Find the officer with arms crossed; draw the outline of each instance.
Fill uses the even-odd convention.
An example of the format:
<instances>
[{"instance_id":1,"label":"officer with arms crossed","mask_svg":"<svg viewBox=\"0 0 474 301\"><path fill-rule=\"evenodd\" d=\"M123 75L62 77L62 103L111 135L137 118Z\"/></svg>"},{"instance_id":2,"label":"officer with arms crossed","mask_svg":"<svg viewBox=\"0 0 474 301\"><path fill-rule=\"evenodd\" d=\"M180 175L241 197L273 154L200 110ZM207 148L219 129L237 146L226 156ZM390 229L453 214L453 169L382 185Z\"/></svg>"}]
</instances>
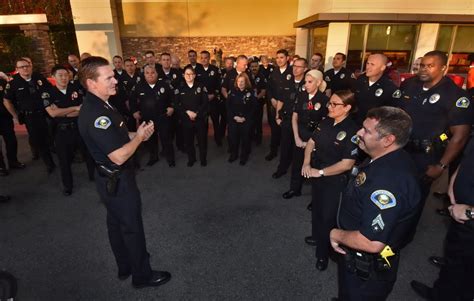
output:
<instances>
[{"instance_id":1,"label":"officer with arms crossed","mask_svg":"<svg viewBox=\"0 0 474 301\"><path fill-rule=\"evenodd\" d=\"M147 124L143 122L138 128L136 133L129 133L122 117L108 102L109 97L116 93L116 80L112 69L106 59L92 56L83 61L78 75L82 84L88 90L78 119L80 133L97 165L96 184L99 194L107 209L107 224L110 243L115 256L118 267L118 279L125 280L132 274L132 283L135 288L162 285L171 279L170 273L163 271L153 271L150 266L141 214L141 200L130 158L142 142L148 140L154 131L153 121Z\"/></svg>"},{"instance_id":2,"label":"officer with arms crossed","mask_svg":"<svg viewBox=\"0 0 474 301\"><path fill-rule=\"evenodd\" d=\"M412 123L410 117L400 109L391 107L379 107L369 111L361 129L357 133L353 140L359 140L359 146L370 157L359 166L358 175L350 181L341 202L338 217L338 227L330 231L331 244L335 251L344 255L339 262L339 300L385 300L391 292L396 279L401 250L409 241L416 227L418 213L421 209L420 190L414 165L408 154L402 149L408 140Z\"/></svg>"}]
</instances>

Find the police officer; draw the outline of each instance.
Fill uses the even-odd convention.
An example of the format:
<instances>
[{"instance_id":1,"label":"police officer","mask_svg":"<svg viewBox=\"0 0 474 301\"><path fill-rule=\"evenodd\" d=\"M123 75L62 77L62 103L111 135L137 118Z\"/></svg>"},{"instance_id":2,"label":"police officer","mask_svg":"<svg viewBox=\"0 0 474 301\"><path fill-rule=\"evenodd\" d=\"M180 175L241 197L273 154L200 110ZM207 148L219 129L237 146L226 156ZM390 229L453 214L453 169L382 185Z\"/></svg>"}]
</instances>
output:
<instances>
[{"instance_id":1,"label":"police officer","mask_svg":"<svg viewBox=\"0 0 474 301\"><path fill-rule=\"evenodd\" d=\"M69 54L67 60L68 58L68 63L70 67L69 69L73 72L73 81L77 81L78 79L77 75L79 66L80 65L80 61L79 57L75 54Z\"/></svg>"},{"instance_id":2,"label":"police officer","mask_svg":"<svg viewBox=\"0 0 474 301\"><path fill-rule=\"evenodd\" d=\"M196 68L197 74L196 80L200 82L206 89L208 93L209 105L209 114L213 123L214 133L214 139L217 145L218 146L222 146L222 141L225 135L226 121L226 116L225 103L220 97L220 70L215 66L210 64L210 53L205 50L200 52L201 68Z\"/></svg>"},{"instance_id":3,"label":"police officer","mask_svg":"<svg viewBox=\"0 0 474 301\"><path fill-rule=\"evenodd\" d=\"M438 278L434 283L433 289L418 281L412 281L411 285L417 294L426 299L431 300L470 300L474 299L474 290L472 284L472 272L474 268L474 186L472 180L474 177L474 142L471 138L463 154L463 158L457 170L451 178L450 185L448 190L451 198L451 204L449 211L452 218L445 240L445 255L447 259L445 264L441 266L441 270Z\"/></svg>"},{"instance_id":4,"label":"police officer","mask_svg":"<svg viewBox=\"0 0 474 301\"><path fill-rule=\"evenodd\" d=\"M296 99L294 111L292 117L292 127L295 144L295 147L293 151L292 168L290 183L290 189L281 196L286 199L301 195L301 191L304 177L300 174L304 159L304 151L308 141L319 123L327 114L327 106L328 98L325 93L326 84L323 79L323 74L318 70L311 70L306 73L304 88L298 92Z\"/></svg>"},{"instance_id":5,"label":"police officer","mask_svg":"<svg viewBox=\"0 0 474 301\"><path fill-rule=\"evenodd\" d=\"M197 52L194 50L192 49L188 51L188 56L189 64L185 66L184 70L185 69L190 66L191 67L195 70L196 74L196 75L202 72L202 64L198 63L197 60Z\"/></svg>"},{"instance_id":6,"label":"police officer","mask_svg":"<svg viewBox=\"0 0 474 301\"><path fill-rule=\"evenodd\" d=\"M276 59L277 65L273 70L268 80L268 84L267 97L269 101L267 104L268 121L270 126L271 132L270 151L265 158L268 162L277 156L282 134L282 128L285 127L286 133L291 132L291 115L293 110L290 97L292 93L295 93L294 88L295 87L294 78L291 67L288 62L288 51L284 49L277 50L277 57ZM279 168L273 175L274 178L279 178L285 173L288 166L281 166L281 171ZM288 139L284 142L291 144L283 146L285 149L292 148L292 137L285 137ZM280 156L285 161L289 155L289 152L288 152ZM279 112L280 111L286 102L285 111ZM285 121L282 126L282 121Z\"/></svg>"},{"instance_id":7,"label":"police officer","mask_svg":"<svg viewBox=\"0 0 474 301\"><path fill-rule=\"evenodd\" d=\"M123 59L121 56L117 55L115 55L112 60L114 67L114 75L117 80L120 81L122 80L122 76L125 75L125 72L123 68Z\"/></svg>"},{"instance_id":8,"label":"police officer","mask_svg":"<svg viewBox=\"0 0 474 301\"><path fill-rule=\"evenodd\" d=\"M324 62L323 55L320 53L315 53L311 56L310 65L310 69L315 69L321 71L323 74L324 72Z\"/></svg>"},{"instance_id":9,"label":"police officer","mask_svg":"<svg viewBox=\"0 0 474 301\"><path fill-rule=\"evenodd\" d=\"M117 93L109 98L110 103L120 112L126 121L127 126L130 122L131 123L130 119L133 119L130 112L128 104L128 93L124 82L125 76L125 72L123 69L123 60L121 56L115 55L113 58L114 72L114 76L117 81Z\"/></svg>"},{"instance_id":10,"label":"police officer","mask_svg":"<svg viewBox=\"0 0 474 301\"><path fill-rule=\"evenodd\" d=\"M379 107L369 111L361 129L357 133L360 148L370 157L359 166L357 176L351 179L343 196L338 215L338 226L330 232L331 245L335 251L344 255L339 257L338 271L339 281L339 300L385 300L391 292L396 279L401 249L406 246L415 230L417 220L416 215L421 211L420 190L413 162L403 148L409 138L411 119L407 114L398 108L390 107Z\"/></svg>"},{"instance_id":11,"label":"police officer","mask_svg":"<svg viewBox=\"0 0 474 301\"><path fill-rule=\"evenodd\" d=\"M71 168L75 151L79 149L86 163L88 171L89 178L92 182L94 178L95 164L88 152L84 143L79 134L77 123L77 118L82 104L83 90L79 89L79 86L69 83L68 69L63 66L54 66L51 73L56 82L56 86L51 88L50 97L43 99L46 111L56 122L55 144L60 168L63 187L63 194L67 196L71 195L73 187L73 180Z\"/></svg>"},{"instance_id":12,"label":"police officer","mask_svg":"<svg viewBox=\"0 0 474 301\"><path fill-rule=\"evenodd\" d=\"M184 69L184 76L185 82L183 82L175 90L175 103L177 112L182 122L186 149L187 147L188 161L187 166L192 167L196 161L195 140L195 136L197 139L201 166L207 166L207 128L208 100L206 88L195 80L196 74L192 66L189 66Z\"/></svg>"},{"instance_id":13,"label":"police officer","mask_svg":"<svg viewBox=\"0 0 474 301\"><path fill-rule=\"evenodd\" d=\"M227 99L228 95L228 94L234 87L235 80L240 73L244 72L248 72L247 68L248 66L248 58L244 55L239 55L236 60L236 67L224 73L222 81L221 92L225 99ZM255 87L255 83L251 81L252 88L253 87ZM251 78L250 75L249 78Z\"/></svg>"},{"instance_id":14,"label":"police officer","mask_svg":"<svg viewBox=\"0 0 474 301\"><path fill-rule=\"evenodd\" d=\"M116 80L113 76L113 71L106 59L92 56L82 61L79 77L83 86L87 88L87 93L80 111L78 122L81 135L97 165L96 184L99 194L107 209L107 224L110 243L118 266L118 279L125 280L132 274L132 283L135 288L162 285L171 279L170 273L162 271L153 271L150 266L141 213L141 204L140 193L137 186L134 172L129 159L142 142L150 138L154 130L153 122L147 124L143 122L138 128L136 133L129 133L122 117L108 102L108 96L115 94Z\"/></svg>"},{"instance_id":15,"label":"police officer","mask_svg":"<svg viewBox=\"0 0 474 301\"><path fill-rule=\"evenodd\" d=\"M360 75L356 81L355 86L355 96L358 110L354 115L356 121L358 125L362 125L366 114L371 108L383 106L391 106L395 105L393 98L393 96L399 96L400 92L398 89L388 76L384 74L388 60L386 56L382 54L372 54L367 58L365 74Z\"/></svg>"},{"instance_id":16,"label":"police officer","mask_svg":"<svg viewBox=\"0 0 474 301\"><path fill-rule=\"evenodd\" d=\"M158 80L158 76L156 70L151 66L144 66L144 76L145 80L138 83L132 89L130 97L130 108L133 115L137 122L143 121L147 122L152 121L157 128L158 132L169 166L174 168L175 162L174 152L170 136L170 118L174 111L172 100L173 95L169 84L164 80ZM149 148L150 156L147 165L152 166L159 160L158 151L158 136L156 131L147 142Z\"/></svg>"},{"instance_id":17,"label":"police officer","mask_svg":"<svg viewBox=\"0 0 474 301\"><path fill-rule=\"evenodd\" d=\"M315 178L312 182L312 236L304 238L307 244L316 245L316 268L321 271L326 270L330 251L329 232L336 224L336 218L338 206L338 202L346 184L348 171L352 169L357 155L357 146L350 141L357 131L357 126L350 116L351 112L355 110L355 100L352 92L345 90L334 93L328 103L328 117L320 122L305 147L304 160L300 173L307 178ZM313 155L314 161L310 162Z\"/></svg>"},{"instance_id":18,"label":"police officer","mask_svg":"<svg viewBox=\"0 0 474 301\"><path fill-rule=\"evenodd\" d=\"M274 68L269 59L268 56L264 55L263 54L260 58L260 63L259 69L260 73L268 80L270 78L270 74L273 72Z\"/></svg>"},{"instance_id":19,"label":"police officer","mask_svg":"<svg viewBox=\"0 0 474 301\"><path fill-rule=\"evenodd\" d=\"M177 87L182 79L182 73L177 69L171 67L171 54L166 52L165 52L160 55L161 70L160 68L158 71L158 79L161 80L165 81L166 83L172 87Z\"/></svg>"},{"instance_id":20,"label":"police officer","mask_svg":"<svg viewBox=\"0 0 474 301\"><path fill-rule=\"evenodd\" d=\"M349 70L344 67L346 60L346 55L339 52L334 55L332 63L333 68L328 70L324 73L325 77L325 80L328 84L327 90L326 92L329 96L333 93L340 90L353 90L355 82L355 75Z\"/></svg>"},{"instance_id":21,"label":"police officer","mask_svg":"<svg viewBox=\"0 0 474 301\"><path fill-rule=\"evenodd\" d=\"M155 68L158 73L161 68L161 65L155 60L157 60L154 52L155 51L149 50L145 52L145 65L149 65ZM144 73L143 67L142 69L142 73Z\"/></svg>"},{"instance_id":22,"label":"police officer","mask_svg":"<svg viewBox=\"0 0 474 301\"><path fill-rule=\"evenodd\" d=\"M235 60L234 57L226 57L224 60L224 67L220 69L221 73L221 85L225 74L233 69L234 67Z\"/></svg>"},{"instance_id":23,"label":"police officer","mask_svg":"<svg viewBox=\"0 0 474 301\"><path fill-rule=\"evenodd\" d=\"M257 60L255 60L250 63L250 74L251 78L255 84L256 89L257 105L255 112L254 120L253 125L251 132L251 138L255 139L256 145L260 145L262 142L263 131L262 128L263 116L264 108L266 101L266 94L267 82L266 78L259 70L259 64Z\"/></svg>"},{"instance_id":24,"label":"police officer","mask_svg":"<svg viewBox=\"0 0 474 301\"><path fill-rule=\"evenodd\" d=\"M0 100L2 100L2 103L0 103L0 136L1 134L5 143L6 151L6 155L8 162L8 169L21 169L25 168L25 164L18 161L17 156L17 151L18 145L16 136L14 130L14 125L13 121L12 116L7 110L3 104L3 100L7 83L8 77L4 73L0 72L0 81ZM8 176L8 171L5 166L5 163L3 157L3 155L0 151L0 173Z\"/></svg>"},{"instance_id":25,"label":"police officer","mask_svg":"<svg viewBox=\"0 0 474 301\"><path fill-rule=\"evenodd\" d=\"M4 104L9 113L20 123L25 124L30 137L32 146L38 151L47 168L48 175L55 170L55 165L51 156L48 143L49 141L48 124L47 123L44 109L43 100L48 98L51 87L49 83L44 77L37 73L32 73L32 66L26 59L18 59L16 62L16 69L18 73L6 86L4 100Z\"/></svg>"},{"instance_id":26,"label":"police officer","mask_svg":"<svg viewBox=\"0 0 474 301\"><path fill-rule=\"evenodd\" d=\"M470 130L474 120L473 108L465 91L457 87L449 78L444 76L447 66L447 55L440 51L430 51L424 55L417 76L406 80L398 98L400 107L410 115L413 121L413 130L406 148L415 162L421 182L422 202L424 202L429 193L432 182L441 176L443 172L460 154L469 137Z\"/></svg>"},{"instance_id":27,"label":"police officer","mask_svg":"<svg viewBox=\"0 0 474 301\"><path fill-rule=\"evenodd\" d=\"M127 101L126 103L128 111L126 121L127 119L127 128L131 131L135 131L137 127L137 123L135 117L134 119L130 110L130 106L129 101L132 90L133 87L142 80L142 76L138 71L134 62L130 59L124 59L124 67L125 71L122 77L122 85L125 92Z\"/></svg>"},{"instance_id":28,"label":"police officer","mask_svg":"<svg viewBox=\"0 0 474 301\"><path fill-rule=\"evenodd\" d=\"M228 95L227 104L227 108L229 124L229 138L231 154L228 161L231 163L237 159L239 155L239 148L241 144L240 159L240 165L245 165L249 157L251 140L251 130L253 126L254 113L258 104L257 103L257 99L251 85L247 73L243 72L237 76L234 87Z\"/></svg>"}]
</instances>

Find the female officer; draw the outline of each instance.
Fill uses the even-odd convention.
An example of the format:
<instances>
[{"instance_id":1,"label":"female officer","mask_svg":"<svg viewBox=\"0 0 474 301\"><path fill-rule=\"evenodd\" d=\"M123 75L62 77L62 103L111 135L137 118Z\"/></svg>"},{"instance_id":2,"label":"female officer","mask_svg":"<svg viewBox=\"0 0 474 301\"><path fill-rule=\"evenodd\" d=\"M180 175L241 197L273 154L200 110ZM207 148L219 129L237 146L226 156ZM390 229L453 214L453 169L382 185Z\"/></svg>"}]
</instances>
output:
<instances>
[{"instance_id":1,"label":"female officer","mask_svg":"<svg viewBox=\"0 0 474 301\"><path fill-rule=\"evenodd\" d=\"M354 94L348 90L334 92L328 103L328 118L321 121L306 145L302 170L302 175L307 178L316 178L312 183L312 236L316 244L316 268L321 271L327 269L330 246L329 235L331 229L335 227L337 211L341 194L347 181L347 174L353 167L357 153L357 146L351 141L358 129L356 124L349 115L355 110L355 103Z\"/></svg>"},{"instance_id":2,"label":"female officer","mask_svg":"<svg viewBox=\"0 0 474 301\"><path fill-rule=\"evenodd\" d=\"M230 93L227 100L227 108L229 124L228 127L231 154L228 161L233 162L238 158L240 142L241 144L240 165L245 165L248 159L250 151L250 147L251 131L253 123L252 117L256 109L257 104L257 100L248 76L244 71L237 76L234 84L234 88Z\"/></svg>"},{"instance_id":3,"label":"female officer","mask_svg":"<svg viewBox=\"0 0 474 301\"><path fill-rule=\"evenodd\" d=\"M181 83L179 87L175 91L175 101L178 113L181 119L184 133L184 138L188 156L188 161L187 166L192 167L196 161L195 140L194 141L196 135L198 143L201 166L207 166L207 127L208 99L207 92L204 86L195 81L196 74L192 66L187 66L184 71L184 77L185 81Z\"/></svg>"},{"instance_id":4,"label":"female officer","mask_svg":"<svg viewBox=\"0 0 474 301\"><path fill-rule=\"evenodd\" d=\"M292 126L295 143L295 148L293 152L292 166L292 170L290 182L290 190L283 194L283 198L288 199L294 196L300 196L303 182L303 178L301 174L301 169L304 158L304 150L310 137L318 124L327 114L327 106L328 98L324 92L327 83L323 80L323 74L318 70L310 70L305 76L305 82L304 89L298 93L292 118Z\"/></svg>"}]
</instances>

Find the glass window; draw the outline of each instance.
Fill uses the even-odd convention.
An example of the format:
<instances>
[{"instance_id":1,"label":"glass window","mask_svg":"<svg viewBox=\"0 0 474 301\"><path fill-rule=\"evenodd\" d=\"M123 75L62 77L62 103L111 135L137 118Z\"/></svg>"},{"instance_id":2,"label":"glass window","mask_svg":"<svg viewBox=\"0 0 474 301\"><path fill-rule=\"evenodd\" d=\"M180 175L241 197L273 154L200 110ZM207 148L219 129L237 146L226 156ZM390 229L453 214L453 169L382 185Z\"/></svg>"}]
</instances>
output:
<instances>
[{"instance_id":1,"label":"glass window","mask_svg":"<svg viewBox=\"0 0 474 301\"><path fill-rule=\"evenodd\" d=\"M474 26L457 26L456 33L449 63L448 73L457 73L466 74L469 70L470 60L470 56L474 55Z\"/></svg>"},{"instance_id":2,"label":"glass window","mask_svg":"<svg viewBox=\"0 0 474 301\"><path fill-rule=\"evenodd\" d=\"M438 37L436 47L437 50L443 51L447 53L449 52L454 26L450 25L441 25L439 28Z\"/></svg>"},{"instance_id":3,"label":"glass window","mask_svg":"<svg viewBox=\"0 0 474 301\"><path fill-rule=\"evenodd\" d=\"M363 58L364 42L365 30L368 25L362 24L351 24L349 40L349 44L347 56L347 60L346 67L352 71L356 71L361 69Z\"/></svg>"},{"instance_id":4,"label":"glass window","mask_svg":"<svg viewBox=\"0 0 474 301\"><path fill-rule=\"evenodd\" d=\"M308 57L309 58L315 53L320 53L324 55L326 51L328 32L328 26L324 26L326 27L318 27L313 29L312 37L313 37L312 51Z\"/></svg>"}]
</instances>

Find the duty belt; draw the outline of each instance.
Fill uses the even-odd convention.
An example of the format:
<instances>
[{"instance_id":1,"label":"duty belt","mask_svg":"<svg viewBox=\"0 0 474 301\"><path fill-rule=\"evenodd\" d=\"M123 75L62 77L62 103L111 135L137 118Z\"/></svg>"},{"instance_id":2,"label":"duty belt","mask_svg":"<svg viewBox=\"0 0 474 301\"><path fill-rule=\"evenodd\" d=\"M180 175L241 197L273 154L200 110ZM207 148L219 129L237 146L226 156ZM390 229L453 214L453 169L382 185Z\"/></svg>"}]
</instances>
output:
<instances>
[{"instance_id":1,"label":"duty belt","mask_svg":"<svg viewBox=\"0 0 474 301\"><path fill-rule=\"evenodd\" d=\"M57 124L57 128L60 130L76 129L77 127L76 123L74 122L69 122L67 123L61 123Z\"/></svg>"},{"instance_id":2,"label":"duty belt","mask_svg":"<svg viewBox=\"0 0 474 301\"><path fill-rule=\"evenodd\" d=\"M26 116L29 116L30 115L43 113L43 110L32 110L34 111L28 110L23 110L19 113L21 113Z\"/></svg>"},{"instance_id":3,"label":"duty belt","mask_svg":"<svg viewBox=\"0 0 474 301\"><path fill-rule=\"evenodd\" d=\"M346 252L344 256L345 265L348 272L355 274L362 280L367 280L373 276L380 272L387 271L391 269L391 264L379 254L374 254L343 247ZM397 254L392 256L399 256Z\"/></svg>"},{"instance_id":4,"label":"duty belt","mask_svg":"<svg viewBox=\"0 0 474 301\"><path fill-rule=\"evenodd\" d=\"M430 154L433 149L433 144L431 140L425 139L413 139L408 142L406 146L406 150L409 152L416 153L421 153Z\"/></svg>"}]
</instances>

